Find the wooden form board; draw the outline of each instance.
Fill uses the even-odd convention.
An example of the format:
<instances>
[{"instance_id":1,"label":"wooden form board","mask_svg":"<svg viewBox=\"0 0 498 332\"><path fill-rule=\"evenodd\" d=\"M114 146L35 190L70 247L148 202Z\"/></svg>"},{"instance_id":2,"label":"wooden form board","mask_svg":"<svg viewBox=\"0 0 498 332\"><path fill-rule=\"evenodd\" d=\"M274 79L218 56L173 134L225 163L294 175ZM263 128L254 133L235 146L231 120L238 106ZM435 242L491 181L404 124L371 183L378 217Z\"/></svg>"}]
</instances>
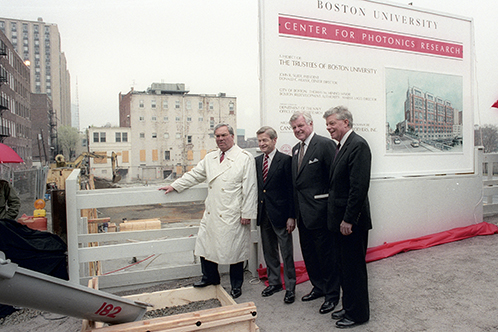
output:
<instances>
[{"instance_id":1,"label":"wooden form board","mask_svg":"<svg viewBox=\"0 0 498 332\"><path fill-rule=\"evenodd\" d=\"M253 302L249 302L238 304L234 301L220 285L201 288L197 288L189 287L150 293L144 293L124 297L128 299L149 303L155 306L147 310L154 310L158 308L168 307L188 304L192 302L206 300L214 298L218 299L222 305L222 307L175 315L104 327L97 327L93 328L84 323L82 330L84 332L115 332L119 331L136 332L183 332L192 331L215 332L260 332L255 322L257 315L256 307Z\"/></svg>"},{"instance_id":2,"label":"wooden form board","mask_svg":"<svg viewBox=\"0 0 498 332\"><path fill-rule=\"evenodd\" d=\"M124 222L120 224L120 231L127 231L146 230L161 229L161 223L160 219L156 218L151 219L136 220L128 221L124 221Z\"/></svg>"}]
</instances>

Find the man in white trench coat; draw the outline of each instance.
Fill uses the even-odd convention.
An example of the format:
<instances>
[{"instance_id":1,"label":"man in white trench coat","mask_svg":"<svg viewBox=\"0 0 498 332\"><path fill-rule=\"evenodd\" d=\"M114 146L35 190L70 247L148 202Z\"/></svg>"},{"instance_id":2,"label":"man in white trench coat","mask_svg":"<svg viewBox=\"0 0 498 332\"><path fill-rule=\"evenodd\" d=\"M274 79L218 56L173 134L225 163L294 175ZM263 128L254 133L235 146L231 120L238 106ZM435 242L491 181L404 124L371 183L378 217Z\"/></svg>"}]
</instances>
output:
<instances>
[{"instance_id":1,"label":"man in white trench coat","mask_svg":"<svg viewBox=\"0 0 498 332\"><path fill-rule=\"evenodd\" d=\"M194 288L220 284L220 276L218 270L218 264L230 264L231 295L234 299L242 295L243 271L244 261L249 259L250 236L250 227L251 219L257 218L257 188L255 164L253 155L234 144L234 130L229 124L218 124L214 130L218 150L209 153L191 170L175 181L169 186L162 187L166 194L174 190L179 192L206 181L208 185L208 193L205 203L205 210L200 225L195 247L195 255L201 256L202 279L194 284Z\"/></svg>"}]
</instances>

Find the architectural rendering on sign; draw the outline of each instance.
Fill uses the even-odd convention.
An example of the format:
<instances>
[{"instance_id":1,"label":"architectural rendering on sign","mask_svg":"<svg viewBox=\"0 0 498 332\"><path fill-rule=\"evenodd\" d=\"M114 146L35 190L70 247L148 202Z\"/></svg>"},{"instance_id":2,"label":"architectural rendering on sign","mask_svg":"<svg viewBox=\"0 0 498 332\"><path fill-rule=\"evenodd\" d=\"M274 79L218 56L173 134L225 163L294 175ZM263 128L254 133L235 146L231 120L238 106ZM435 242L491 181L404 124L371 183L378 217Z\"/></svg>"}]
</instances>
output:
<instances>
[{"instance_id":1,"label":"architectural rendering on sign","mask_svg":"<svg viewBox=\"0 0 498 332\"><path fill-rule=\"evenodd\" d=\"M386 68L386 110L387 114L386 151L390 153L415 153L462 152L463 137L462 122L462 77L459 76Z\"/></svg>"}]
</instances>

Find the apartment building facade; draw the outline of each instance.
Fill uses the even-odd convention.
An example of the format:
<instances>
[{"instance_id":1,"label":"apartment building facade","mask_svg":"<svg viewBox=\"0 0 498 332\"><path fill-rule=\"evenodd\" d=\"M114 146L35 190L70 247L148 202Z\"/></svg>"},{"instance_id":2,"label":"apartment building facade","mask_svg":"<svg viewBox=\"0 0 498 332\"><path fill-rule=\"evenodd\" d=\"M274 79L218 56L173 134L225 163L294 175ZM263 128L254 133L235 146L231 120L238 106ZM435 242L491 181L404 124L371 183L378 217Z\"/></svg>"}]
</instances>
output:
<instances>
[{"instance_id":1,"label":"apartment building facade","mask_svg":"<svg viewBox=\"0 0 498 332\"><path fill-rule=\"evenodd\" d=\"M116 154L117 161L115 165L117 173L121 176L121 182L129 182L132 180L131 175L131 168L130 154L132 150L131 132L131 128L123 127L88 127L87 132L88 150L94 154L103 156L106 158L96 158L90 157L89 163L90 167L90 173L98 177L111 181L113 177L112 153Z\"/></svg>"},{"instance_id":2,"label":"apartment building facade","mask_svg":"<svg viewBox=\"0 0 498 332\"><path fill-rule=\"evenodd\" d=\"M31 167L32 163L31 126L31 113L30 72L29 68L24 64L22 59L15 50L13 46L5 35L0 30L0 141L10 147L19 154L24 161L26 167Z\"/></svg>"},{"instance_id":3,"label":"apartment building facade","mask_svg":"<svg viewBox=\"0 0 498 332\"><path fill-rule=\"evenodd\" d=\"M52 100L57 126L71 126L71 111L70 78L65 55L61 50L61 38L57 25L45 22L40 18L36 21L31 21L7 18L0 18L0 31L4 33L10 41L14 50L18 53L24 63L28 65L30 72L30 90L34 93L46 93Z\"/></svg>"},{"instance_id":4,"label":"apartment building facade","mask_svg":"<svg viewBox=\"0 0 498 332\"><path fill-rule=\"evenodd\" d=\"M416 87L411 87L407 90L405 104L405 115L406 131L411 133L422 139L442 140L447 139L451 139L459 135L461 124L454 121L461 121L461 116L458 116L459 111L454 108L450 100L445 100L435 95L430 92L426 92Z\"/></svg>"},{"instance_id":5,"label":"apartment building facade","mask_svg":"<svg viewBox=\"0 0 498 332\"><path fill-rule=\"evenodd\" d=\"M133 89L125 94L119 94L120 128L130 128L128 139L130 144L129 158L130 164L128 176L128 180L153 180L178 177L191 169L210 151L217 148L214 136L214 127L219 123L228 123L236 130L236 98L227 96L223 93L216 94L189 94L184 84L154 83L145 91L137 91ZM90 136L90 145L91 151L98 151L99 147Z\"/></svg>"},{"instance_id":6,"label":"apartment building facade","mask_svg":"<svg viewBox=\"0 0 498 332\"><path fill-rule=\"evenodd\" d=\"M38 162L43 165L55 160L56 149L54 137L56 137L55 128L53 127L54 121L54 116L52 104L52 101L46 93L31 93L31 121L32 143L32 157L34 162Z\"/></svg>"}]
</instances>

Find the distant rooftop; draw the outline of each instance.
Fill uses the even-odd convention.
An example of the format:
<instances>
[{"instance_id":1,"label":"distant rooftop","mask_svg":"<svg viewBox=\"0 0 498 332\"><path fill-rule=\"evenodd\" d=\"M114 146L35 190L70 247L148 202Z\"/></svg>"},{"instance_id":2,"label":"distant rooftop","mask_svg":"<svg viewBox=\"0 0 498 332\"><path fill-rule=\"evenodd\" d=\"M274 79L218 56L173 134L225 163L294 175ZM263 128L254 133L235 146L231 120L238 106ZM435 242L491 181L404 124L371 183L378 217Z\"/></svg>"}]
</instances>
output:
<instances>
[{"instance_id":1,"label":"distant rooftop","mask_svg":"<svg viewBox=\"0 0 498 332\"><path fill-rule=\"evenodd\" d=\"M153 83L150 85L152 86L147 89L147 93L154 94L185 94L189 92L185 87L185 83Z\"/></svg>"}]
</instances>

